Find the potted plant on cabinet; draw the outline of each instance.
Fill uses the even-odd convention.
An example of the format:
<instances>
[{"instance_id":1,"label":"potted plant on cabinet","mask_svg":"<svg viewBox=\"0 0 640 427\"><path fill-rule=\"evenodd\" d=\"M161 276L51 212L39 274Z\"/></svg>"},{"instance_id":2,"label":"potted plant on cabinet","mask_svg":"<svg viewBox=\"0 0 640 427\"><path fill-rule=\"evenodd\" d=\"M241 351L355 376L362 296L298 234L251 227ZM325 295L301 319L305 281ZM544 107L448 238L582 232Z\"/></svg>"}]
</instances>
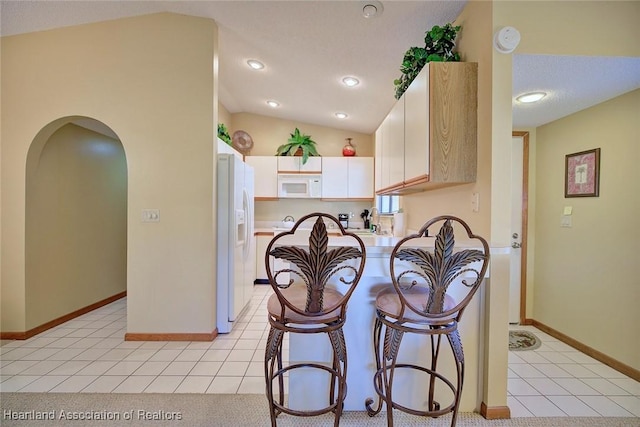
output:
<instances>
[{"instance_id":1,"label":"potted plant on cabinet","mask_svg":"<svg viewBox=\"0 0 640 427\"><path fill-rule=\"evenodd\" d=\"M229 145L232 145L232 141L227 129L225 125L221 123L218 124L217 134L219 138Z\"/></svg>"},{"instance_id":2,"label":"potted plant on cabinet","mask_svg":"<svg viewBox=\"0 0 640 427\"><path fill-rule=\"evenodd\" d=\"M460 61L460 57L458 53L454 51L456 37L462 26L453 26L449 23L441 27L436 25L429 31L425 33L425 47L411 47L405 53L400 69L402 76L398 79L394 80L395 90L395 98L399 99L422 69L429 62L442 62L451 61L456 62Z\"/></svg>"},{"instance_id":3,"label":"potted plant on cabinet","mask_svg":"<svg viewBox=\"0 0 640 427\"><path fill-rule=\"evenodd\" d=\"M276 156L302 156L302 164L305 164L310 156L319 156L316 146L316 142L311 139L311 136L302 134L298 128L295 128L294 133L291 133L287 143L282 145L277 148Z\"/></svg>"}]
</instances>

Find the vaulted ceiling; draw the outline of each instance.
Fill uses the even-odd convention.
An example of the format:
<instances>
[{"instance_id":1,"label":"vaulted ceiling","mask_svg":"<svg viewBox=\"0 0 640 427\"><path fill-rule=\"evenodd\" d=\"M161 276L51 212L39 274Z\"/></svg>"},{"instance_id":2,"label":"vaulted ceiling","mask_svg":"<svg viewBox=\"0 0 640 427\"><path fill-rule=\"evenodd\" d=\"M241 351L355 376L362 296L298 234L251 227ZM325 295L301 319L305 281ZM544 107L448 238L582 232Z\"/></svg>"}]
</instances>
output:
<instances>
[{"instance_id":1,"label":"vaulted ceiling","mask_svg":"<svg viewBox=\"0 0 640 427\"><path fill-rule=\"evenodd\" d=\"M424 46L424 33L433 26L453 21L465 6L465 1L269 1L1 1L1 32L3 36L165 11L212 18L219 24L220 101L231 113L246 112L372 134L395 102L393 80L400 75L399 68L404 53L410 46ZM514 127L531 127L543 124L640 87L640 58L604 58L534 55L518 55L514 55L513 96L529 90L545 90L550 94L541 105L522 105L514 101ZM361 83L352 89L340 83L344 76L356 76ZM264 63L265 69L256 72L247 66L248 59L256 59ZM366 5L378 6L378 16L365 18L362 11ZM266 100L276 100L280 105L276 108L268 107ZM337 119L335 112L347 113L347 119Z\"/></svg>"}]
</instances>

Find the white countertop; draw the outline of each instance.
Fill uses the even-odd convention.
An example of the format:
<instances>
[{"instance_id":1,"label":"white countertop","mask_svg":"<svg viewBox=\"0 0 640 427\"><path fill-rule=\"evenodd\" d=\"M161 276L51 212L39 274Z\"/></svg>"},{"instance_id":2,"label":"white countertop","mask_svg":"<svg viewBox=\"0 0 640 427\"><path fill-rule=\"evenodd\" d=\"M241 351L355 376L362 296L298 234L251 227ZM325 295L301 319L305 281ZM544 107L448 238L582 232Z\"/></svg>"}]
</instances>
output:
<instances>
[{"instance_id":1,"label":"white countertop","mask_svg":"<svg viewBox=\"0 0 640 427\"><path fill-rule=\"evenodd\" d=\"M365 246L367 252L367 256L386 255L390 254L393 248L402 238L398 237L371 234L369 235L362 235L358 234ZM342 246L348 244L349 237L330 236L329 237L329 246ZM295 245L304 246L308 244L307 236L303 235L289 238L286 243ZM512 251L510 247L499 247L491 246L490 253L495 255L502 254L508 254ZM255 232L268 233L279 233L287 230L275 227L265 228L256 229ZM458 248L465 248L465 245L457 245ZM301 230L310 232L312 229L301 229ZM433 246L427 240L427 247Z\"/></svg>"},{"instance_id":2,"label":"white countertop","mask_svg":"<svg viewBox=\"0 0 640 427\"><path fill-rule=\"evenodd\" d=\"M377 235L371 233L364 235L358 234L365 246L368 255L373 254L389 254L393 248L401 239L400 237ZM299 236L288 238L283 243L302 246L308 245L308 236L304 234L300 234L300 232L310 232L311 228L298 229ZM329 235L329 247L349 245L349 240L351 240L351 245L355 245L355 241L349 237L333 236ZM256 228L255 233L274 233L274 235L288 230L277 227L269 228ZM347 231L354 231L358 230L362 233L363 229L347 229ZM332 229L328 229L328 232L331 233ZM334 232L339 232L336 228Z\"/></svg>"}]
</instances>

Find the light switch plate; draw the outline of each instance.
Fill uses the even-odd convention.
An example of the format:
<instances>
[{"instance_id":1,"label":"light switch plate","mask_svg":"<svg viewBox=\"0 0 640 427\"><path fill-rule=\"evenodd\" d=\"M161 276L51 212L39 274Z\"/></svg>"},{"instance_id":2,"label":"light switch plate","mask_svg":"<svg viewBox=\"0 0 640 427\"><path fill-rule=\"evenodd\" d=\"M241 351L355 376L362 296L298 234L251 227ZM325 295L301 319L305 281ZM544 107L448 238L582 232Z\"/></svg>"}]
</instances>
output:
<instances>
[{"instance_id":1,"label":"light switch plate","mask_svg":"<svg viewBox=\"0 0 640 427\"><path fill-rule=\"evenodd\" d=\"M479 212L479 193L475 192L472 194L471 200L472 212Z\"/></svg>"},{"instance_id":2,"label":"light switch plate","mask_svg":"<svg viewBox=\"0 0 640 427\"><path fill-rule=\"evenodd\" d=\"M561 227L565 227L568 228L572 227L572 217L569 215L563 215L561 219Z\"/></svg>"}]
</instances>

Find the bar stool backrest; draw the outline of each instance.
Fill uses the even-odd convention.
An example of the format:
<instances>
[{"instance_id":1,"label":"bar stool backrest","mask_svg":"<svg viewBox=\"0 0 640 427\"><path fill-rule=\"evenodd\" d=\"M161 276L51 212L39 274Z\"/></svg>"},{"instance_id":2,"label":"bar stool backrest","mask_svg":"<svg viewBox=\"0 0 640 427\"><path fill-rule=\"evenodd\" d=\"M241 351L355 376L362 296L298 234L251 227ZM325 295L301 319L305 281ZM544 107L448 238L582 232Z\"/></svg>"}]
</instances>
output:
<instances>
[{"instance_id":1,"label":"bar stool backrest","mask_svg":"<svg viewBox=\"0 0 640 427\"><path fill-rule=\"evenodd\" d=\"M409 317L432 324L447 324L453 321L459 321L463 311L475 294L485 277L489 263L490 254L489 247L485 239L472 233L471 228L461 219L447 214L433 218L423 225L418 233L407 236L397 243L392 252L390 260L390 272L394 288L399 296L402 307L400 317ZM465 244L456 246L455 231ZM435 236L431 234L440 226ZM451 288L456 288L453 296Z\"/></svg>"},{"instance_id":2,"label":"bar stool backrest","mask_svg":"<svg viewBox=\"0 0 640 427\"><path fill-rule=\"evenodd\" d=\"M281 319L285 319L285 311L289 309L298 314L314 318L325 317L334 312L340 318L344 318L347 303L360 279L365 265L366 253L363 241L356 235L346 231L335 217L329 214L316 212L300 218L290 230L276 235L267 246L265 257L265 264L269 282L277 296L282 308ZM306 296L303 304L291 300L291 293L284 294L283 290L301 283L306 287ZM324 297L326 287L328 283L336 284L343 296L340 300L325 304ZM330 247L326 222L335 226L331 230L331 238L335 240ZM314 223L311 231L302 227L303 223Z\"/></svg>"}]
</instances>

